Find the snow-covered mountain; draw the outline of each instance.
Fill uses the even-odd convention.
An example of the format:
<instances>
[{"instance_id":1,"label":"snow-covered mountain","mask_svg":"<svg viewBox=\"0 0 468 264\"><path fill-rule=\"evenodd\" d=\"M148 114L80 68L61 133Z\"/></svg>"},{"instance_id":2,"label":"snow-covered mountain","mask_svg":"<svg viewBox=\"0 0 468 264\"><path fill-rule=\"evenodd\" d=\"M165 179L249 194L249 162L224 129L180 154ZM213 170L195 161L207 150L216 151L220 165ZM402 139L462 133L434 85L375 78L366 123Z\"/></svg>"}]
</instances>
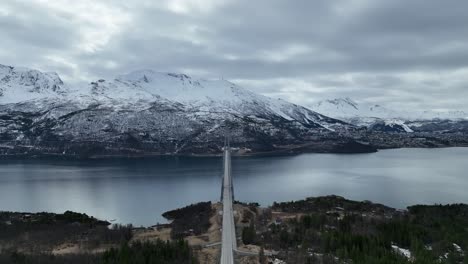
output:
<instances>
[{"instance_id":1,"label":"snow-covered mountain","mask_svg":"<svg viewBox=\"0 0 468 264\"><path fill-rule=\"evenodd\" d=\"M43 73L39 71L25 68L15 67L0 65L0 104L13 103L34 99L47 98L51 98L61 96L65 94L69 91L65 86L63 82L56 73Z\"/></svg>"},{"instance_id":2,"label":"snow-covered mountain","mask_svg":"<svg viewBox=\"0 0 468 264\"><path fill-rule=\"evenodd\" d=\"M321 113L325 113L328 115L345 119L349 118L358 117L381 118L395 118L400 114L395 111L388 109L377 104L359 104L351 99L349 98L335 98L337 99L332 99L320 101L312 106L311 108Z\"/></svg>"},{"instance_id":3,"label":"snow-covered mountain","mask_svg":"<svg viewBox=\"0 0 468 264\"><path fill-rule=\"evenodd\" d=\"M364 126L374 130L386 132L403 132L410 133L414 132L413 127L419 127L423 124L444 124L456 122L468 121L468 113L461 111L438 112L434 111L409 111L401 110L397 111L377 104L362 103L358 103L349 98L338 98L336 99L324 100L314 104L311 108L315 111L319 112L328 116L342 120L358 126Z\"/></svg>"},{"instance_id":4,"label":"snow-covered mountain","mask_svg":"<svg viewBox=\"0 0 468 264\"><path fill-rule=\"evenodd\" d=\"M70 88L54 73L44 73L34 70L5 66L0 66L0 153L4 155L33 154L112 155L130 154L134 155L163 154L200 154L217 153L223 145L225 135L229 135L232 145L238 147L240 152L299 151L340 152L357 152L374 151L372 147L353 140L359 130L348 124L280 99L274 99L257 94L224 80L213 80L195 79L183 74L163 73L147 70L137 71L108 80L101 79L83 87Z\"/></svg>"},{"instance_id":5,"label":"snow-covered mountain","mask_svg":"<svg viewBox=\"0 0 468 264\"><path fill-rule=\"evenodd\" d=\"M101 103L112 105L128 105L135 106L136 103L142 105L156 101L161 100L182 105L193 113L214 113L244 116L277 116L289 121L297 121L314 126L321 127L333 131L336 121L302 107L290 103L280 99L274 99L257 94L224 80L213 80L193 79L185 74L163 73L150 70L142 70L119 76L111 81L100 80L89 85L88 91L78 95L87 100L96 100ZM340 126L344 124L339 122Z\"/></svg>"},{"instance_id":6,"label":"snow-covered mountain","mask_svg":"<svg viewBox=\"0 0 468 264\"><path fill-rule=\"evenodd\" d=\"M427 110L423 111L393 110L379 104L359 103L349 98L334 98L336 99L331 99L320 101L312 105L310 109L331 117L348 120L354 118L361 118L364 120L368 117L371 121L373 118L384 119L395 119L415 121L416 120L431 120L435 119L454 120L461 120L468 119L468 113L461 111L452 111L440 112Z\"/></svg>"}]
</instances>

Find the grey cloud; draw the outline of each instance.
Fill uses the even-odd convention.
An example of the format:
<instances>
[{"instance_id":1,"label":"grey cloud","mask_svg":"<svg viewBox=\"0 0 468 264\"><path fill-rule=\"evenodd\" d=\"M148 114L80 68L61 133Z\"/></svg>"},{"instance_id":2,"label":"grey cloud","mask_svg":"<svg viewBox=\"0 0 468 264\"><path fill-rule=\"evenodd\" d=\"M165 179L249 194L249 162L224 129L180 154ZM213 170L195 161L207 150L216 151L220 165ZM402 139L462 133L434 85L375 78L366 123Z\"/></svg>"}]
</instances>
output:
<instances>
[{"instance_id":1,"label":"grey cloud","mask_svg":"<svg viewBox=\"0 0 468 264\"><path fill-rule=\"evenodd\" d=\"M65 48L71 45L76 35L75 33L76 29L69 27L71 26L65 18L51 15L48 11L40 8L32 3L26 4L17 2L11 5L12 11L6 14L0 14L0 29L2 33L2 41L4 44L11 44L11 52L14 52L15 47L20 46L30 46L35 48L39 48L47 50Z\"/></svg>"},{"instance_id":2,"label":"grey cloud","mask_svg":"<svg viewBox=\"0 0 468 264\"><path fill-rule=\"evenodd\" d=\"M111 78L118 74L142 68L151 68L162 71L179 71L190 70L208 78L221 77L240 81L242 85L267 95L280 96L300 104L310 105L314 101L328 97L347 96L361 100L373 100L398 107L423 108L468 108L462 95L467 96L468 78L464 77L468 67L468 2L461 0L448 1L398 0L393 1L345 0L331 1L231 0L203 12L191 9L186 13L175 13L164 7L163 2L139 1L126 2L105 0L95 1L107 8L116 8L129 15L128 21L119 24L115 33L98 49L91 52L77 49L76 44L81 28L79 22L43 5L32 4L20 10L14 1L7 0L3 5L23 12L22 16L11 13L0 17L0 27L5 39L0 45L0 49L10 49L21 55L16 59L0 51L0 63L21 64L25 66L37 65L41 69L55 69L70 79L85 76L91 78ZM51 64L50 55L59 57L55 64ZM95 30L100 31L98 23Z\"/></svg>"}]
</instances>

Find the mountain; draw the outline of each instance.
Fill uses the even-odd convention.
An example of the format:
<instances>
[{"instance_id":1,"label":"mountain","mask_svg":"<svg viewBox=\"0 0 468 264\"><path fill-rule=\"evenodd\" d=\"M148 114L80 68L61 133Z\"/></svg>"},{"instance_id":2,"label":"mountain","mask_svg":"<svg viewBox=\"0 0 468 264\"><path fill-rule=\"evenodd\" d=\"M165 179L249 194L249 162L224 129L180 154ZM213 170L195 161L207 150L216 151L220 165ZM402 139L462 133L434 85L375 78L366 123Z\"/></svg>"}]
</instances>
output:
<instances>
[{"instance_id":1,"label":"mountain","mask_svg":"<svg viewBox=\"0 0 468 264\"><path fill-rule=\"evenodd\" d=\"M368 118L371 120L374 118L379 119L396 119L416 121L417 120L432 120L436 119L445 120L454 120L456 121L468 119L468 113L461 111L447 111L441 112L425 110L421 111L395 110L387 108L378 104L363 103L359 103L349 98L334 98L336 99L331 99L320 101L312 105L311 108L318 112L336 118L342 119L363 118L361 119Z\"/></svg>"},{"instance_id":2,"label":"mountain","mask_svg":"<svg viewBox=\"0 0 468 264\"><path fill-rule=\"evenodd\" d=\"M359 135L361 130L352 125L280 99L274 99L257 94L224 80L210 80L198 79L182 74L156 72L151 70L142 70L119 76L111 80L100 79L82 87L68 87L56 73L45 73L35 70L0 65L0 155L63 155L76 156L139 155L209 154L220 153L226 135L230 138L232 146L237 148L239 153L316 152L367 152L376 151Z\"/></svg>"},{"instance_id":3,"label":"mountain","mask_svg":"<svg viewBox=\"0 0 468 264\"><path fill-rule=\"evenodd\" d=\"M68 92L68 90L59 76L55 73L43 73L39 71L23 68L0 65L0 104L11 103L15 103L32 99L49 98L60 96Z\"/></svg>"},{"instance_id":4,"label":"mountain","mask_svg":"<svg viewBox=\"0 0 468 264\"><path fill-rule=\"evenodd\" d=\"M335 98L337 99L332 99L320 101L312 106L311 108L321 113L332 116L344 119L358 117L381 118L395 118L399 116L397 112L386 108L377 104L359 104L351 99L349 98Z\"/></svg>"},{"instance_id":5,"label":"mountain","mask_svg":"<svg viewBox=\"0 0 468 264\"><path fill-rule=\"evenodd\" d=\"M311 107L313 110L334 118L342 120L358 126L364 126L373 129L410 133L414 130L409 126L419 126L423 123L433 123L462 122L468 120L468 113L461 111L448 111L444 112L428 111L411 111L401 110L397 111L377 104L362 103L358 103L349 98L338 98L320 101Z\"/></svg>"},{"instance_id":6,"label":"mountain","mask_svg":"<svg viewBox=\"0 0 468 264\"><path fill-rule=\"evenodd\" d=\"M366 128L366 137L371 144L379 148L422 147L468 146L468 114L462 111L441 112L429 111L409 111L401 110L397 111L377 104L362 103L358 103L349 98L339 98L321 101L315 104L311 107L313 110L356 126Z\"/></svg>"}]
</instances>

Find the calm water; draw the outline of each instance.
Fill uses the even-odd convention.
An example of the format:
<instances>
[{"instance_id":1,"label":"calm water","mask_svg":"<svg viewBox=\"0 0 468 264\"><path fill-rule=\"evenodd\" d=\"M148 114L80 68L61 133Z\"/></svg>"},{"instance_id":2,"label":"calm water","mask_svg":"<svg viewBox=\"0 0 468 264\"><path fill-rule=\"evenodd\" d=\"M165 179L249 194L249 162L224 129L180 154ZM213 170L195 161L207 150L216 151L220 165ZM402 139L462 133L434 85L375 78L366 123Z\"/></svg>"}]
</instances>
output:
<instances>
[{"instance_id":1,"label":"calm water","mask_svg":"<svg viewBox=\"0 0 468 264\"><path fill-rule=\"evenodd\" d=\"M220 198L222 165L221 158L166 158L130 160L72 161L42 160L0 161L0 210L37 212L41 211L62 212L69 210L88 213L102 219L139 225L149 225L165 221L160 215L165 211L200 201L216 200ZM370 200L401 208L411 204L422 203L426 204L463 202L468 204L468 148L449 148L445 149L411 149L387 150L371 154L342 155L328 154L307 154L283 157L250 157L234 158L233 163L234 188L236 199L244 201L257 201L264 205L270 204L274 201L284 201L320 195L335 194L358 200Z\"/></svg>"}]
</instances>

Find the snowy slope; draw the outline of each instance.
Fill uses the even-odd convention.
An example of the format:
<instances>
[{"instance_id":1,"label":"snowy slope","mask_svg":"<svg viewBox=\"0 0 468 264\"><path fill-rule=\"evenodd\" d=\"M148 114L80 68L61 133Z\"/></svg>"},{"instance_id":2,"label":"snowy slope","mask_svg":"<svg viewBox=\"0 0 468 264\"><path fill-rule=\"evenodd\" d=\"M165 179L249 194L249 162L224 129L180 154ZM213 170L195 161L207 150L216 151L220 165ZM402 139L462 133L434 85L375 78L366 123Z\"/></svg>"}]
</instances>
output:
<instances>
[{"instance_id":1,"label":"snowy slope","mask_svg":"<svg viewBox=\"0 0 468 264\"><path fill-rule=\"evenodd\" d=\"M349 98L337 98L335 99L323 100L311 106L313 110L324 114L332 117L345 119L357 117L378 118L398 118L401 114L377 104L360 104Z\"/></svg>"},{"instance_id":2,"label":"snowy slope","mask_svg":"<svg viewBox=\"0 0 468 264\"><path fill-rule=\"evenodd\" d=\"M320 123L327 127L331 125L327 123L328 118L305 108L295 105L280 99L274 99L257 94L224 80L215 80L193 79L185 74L165 73L148 70L137 71L124 75L117 76L114 80L108 81L102 79L92 82L88 86L72 90L65 85L56 73L45 73L35 70L0 65L0 104L9 104L29 101L37 103L49 100L59 100L69 101L83 105L90 104L98 104L111 107L146 107L153 102L162 100L168 102L181 104L193 111L208 112L228 112L232 114L249 115L256 115L260 113L279 116L290 121L299 119L303 122L315 122Z\"/></svg>"},{"instance_id":3,"label":"snowy slope","mask_svg":"<svg viewBox=\"0 0 468 264\"><path fill-rule=\"evenodd\" d=\"M252 152L281 150L299 147L311 151L332 152L375 151L372 147L355 142L352 138L359 129L342 121L322 115L303 107L278 99L274 99L257 94L224 80L212 80L196 79L183 74L163 73L150 70L142 70L119 76L111 80L101 79L75 89L68 88L56 74L3 66L0 101L0 141L7 145L0 145L0 153L21 152L30 153L32 148L39 153L82 153L119 154L128 152L165 154L186 153L217 153L223 145L225 135L231 136L233 145Z\"/></svg>"},{"instance_id":4,"label":"snowy slope","mask_svg":"<svg viewBox=\"0 0 468 264\"><path fill-rule=\"evenodd\" d=\"M377 104L358 103L349 98L337 98L335 99L323 100L311 106L313 110L328 116L346 120L354 118L360 118L365 121L366 117L370 122L373 119L397 119L409 121L422 120L444 119L451 120L461 120L468 119L468 113L461 111L449 111L445 112L427 111L429 110L423 111L393 110Z\"/></svg>"},{"instance_id":5,"label":"snowy slope","mask_svg":"<svg viewBox=\"0 0 468 264\"><path fill-rule=\"evenodd\" d=\"M390 119L380 120L378 119L369 125L369 129L374 131L387 132L409 133L413 133L414 132L405 121L400 120L396 119Z\"/></svg>"},{"instance_id":6,"label":"snowy slope","mask_svg":"<svg viewBox=\"0 0 468 264\"><path fill-rule=\"evenodd\" d=\"M15 103L30 100L45 98L54 98L62 96L68 92L69 92L60 78L56 73L43 73L39 71L25 68L15 67L0 65L0 104Z\"/></svg>"},{"instance_id":7,"label":"snowy slope","mask_svg":"<svg viewBox=\"0 0 468 264\"><path fill-rule=\"evenodd\" d=\"M403 110L397 111L376 104L358 103L349 98L338 98L318 102L312 106L313 110L334 118L339 119L357 126L366 127L373 131L383 132L412 133L416 130L421 132L450 131L460 131L460 126L465 127L464 123L468 120L468 114L462 111L443 112L427 111L407 111Z\"/></svg>"},{"instance_id":8,"label":"snowy slope","mask_svg":"<svg viewBox=\"0 0 468 264\"><path fill-rule=\"evenodd\" d=\"M168 101L181 104L193 111L203 112L236 114L245 116L254 115L275 115L290 121L294 120L307 123L316 123L326 127L330 127L337 122L310 110L290 103L280 99L274 99L257 94L224 80L214 80L194 79L189 76L182 74L156 72L151 70L142 70L119 76L111 81L100 80L92 83L88 89L91 97L102 102L122 103L149 102L162 98Z\"/></svg>"}]
</instances>

